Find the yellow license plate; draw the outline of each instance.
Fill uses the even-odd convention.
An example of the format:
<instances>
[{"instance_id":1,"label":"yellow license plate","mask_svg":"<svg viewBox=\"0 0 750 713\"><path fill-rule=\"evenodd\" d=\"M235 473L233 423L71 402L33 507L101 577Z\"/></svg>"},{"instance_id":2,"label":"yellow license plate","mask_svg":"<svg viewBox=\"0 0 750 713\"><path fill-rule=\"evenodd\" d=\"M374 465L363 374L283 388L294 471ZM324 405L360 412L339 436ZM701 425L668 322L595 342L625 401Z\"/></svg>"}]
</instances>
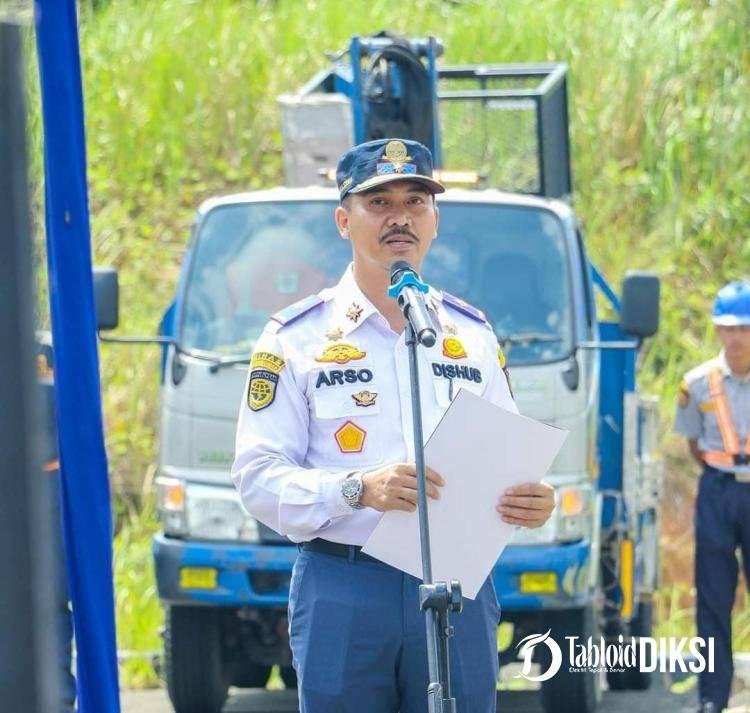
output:
<instances>
[{"instance_id":1,"label":"yellow license plate","mask_svg":"<svg viewBox=\"0 0 750 713\"><path fill-rule=\"evenodd\" d=\"M525 572L520 575L520 589L521 593L530 594L555 593L557 590L557 577L555 572Z\"/></svg>"},{"instance_id":2,"label":"yellow license plate","mask_svg":"<svg viewBox=\"0 0 750 713\"><path fill-rule=\"evenodd\" d=\"M194 589L211 590L217 588L218 571L213 568L192 568L188 567L180 569L180 588L185 589Z\"/></svg>"}]
</instances>

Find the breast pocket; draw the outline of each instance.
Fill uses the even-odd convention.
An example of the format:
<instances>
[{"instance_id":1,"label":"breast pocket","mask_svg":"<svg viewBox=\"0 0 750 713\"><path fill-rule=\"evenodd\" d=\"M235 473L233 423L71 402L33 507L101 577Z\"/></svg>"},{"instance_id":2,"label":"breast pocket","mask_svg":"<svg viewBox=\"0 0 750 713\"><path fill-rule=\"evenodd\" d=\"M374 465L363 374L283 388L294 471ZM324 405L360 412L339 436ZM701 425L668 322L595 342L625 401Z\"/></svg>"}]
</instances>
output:
<instances>
[{"instance_id":1,"label":"breast pocket","mask_svg":"<svg viewBox=\"0 0 750 713\"><path fill-rule=\"evenodd\" d=\"M384 452L381 435L381 397L371 369L363 367L348 369L324 369L312 375L310 457L322 465L356 467L379 464L382 460Z\"/></svg>"},{"instance_id":2,"label":"breast pocket","mask_svg":"<svg viewBox=\"0 0 750 713\"><path fill-rule=\"evenodd\" d=\"M442 361L433 361L431 365L434 393L437 404L444 409L448 407L460 389L464 388L473 393L480 396L484 393L487 377L481 368L479 362L469 362L465 364L450 363Z\"/></svg>"}]
</instances>

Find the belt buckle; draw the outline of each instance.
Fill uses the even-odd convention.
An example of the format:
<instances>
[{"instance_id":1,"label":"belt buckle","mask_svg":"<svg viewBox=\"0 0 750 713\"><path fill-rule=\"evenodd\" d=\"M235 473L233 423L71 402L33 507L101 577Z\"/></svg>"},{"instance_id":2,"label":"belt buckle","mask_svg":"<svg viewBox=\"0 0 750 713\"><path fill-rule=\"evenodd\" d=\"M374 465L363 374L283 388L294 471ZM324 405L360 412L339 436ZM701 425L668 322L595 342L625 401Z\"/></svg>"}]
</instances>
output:
<instances>
[{"instance_id":1,"label":"belt buckle","mask_svg":"<svg viewBox=\"0 0 750 713\"><path fill-rule=\"evenodd\" d=\"M744 483L750 483L750 470L745 472L735 472L735 478L737 482Z\"/></svg>"},{"instance_id":2,"label":"belt buckle","mask_svg":"<svg viewBox=\"0 0 750 713\"><path fill-rule=\"evenodd\" d=\"M734 464L740 466L745 466L750 465L750 454L736 454L733 456L734 460Z\"/></svg>"}]
</instances>

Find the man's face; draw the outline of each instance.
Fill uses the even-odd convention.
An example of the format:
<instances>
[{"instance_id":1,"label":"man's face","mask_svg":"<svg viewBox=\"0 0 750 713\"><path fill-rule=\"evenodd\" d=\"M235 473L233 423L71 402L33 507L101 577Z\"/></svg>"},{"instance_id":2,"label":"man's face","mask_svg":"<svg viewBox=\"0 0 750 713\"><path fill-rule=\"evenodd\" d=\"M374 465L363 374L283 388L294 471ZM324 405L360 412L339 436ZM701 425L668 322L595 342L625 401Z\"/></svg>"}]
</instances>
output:
<instances>
[{"instance_id":1,"label":"man's face","mask_svg":"<svg viewBox=\"0 0 750 713\"><path fill-rule=\"evenodd\" d=\"M724 348L726 355L731 358L736 358L744 360L750 359L750 326L727 326L715 325L716 333Z\"/></svg>"},{"instance_id":2,"label":"man's face","mask_svg":"<svg viewBox=\"0 0 750 713\"><path fill-rule=\"evenodd\" d=\"M391 182L361 194L350 194L343 205L337 208L335 214L336 224L343 238L351 240L355 264L359 268L368 270L381 269L387 272L396 260L405 260L418 270L436 235L439 215L433 196L421 183L404 180Z\"/></svg>"}]
</instances>

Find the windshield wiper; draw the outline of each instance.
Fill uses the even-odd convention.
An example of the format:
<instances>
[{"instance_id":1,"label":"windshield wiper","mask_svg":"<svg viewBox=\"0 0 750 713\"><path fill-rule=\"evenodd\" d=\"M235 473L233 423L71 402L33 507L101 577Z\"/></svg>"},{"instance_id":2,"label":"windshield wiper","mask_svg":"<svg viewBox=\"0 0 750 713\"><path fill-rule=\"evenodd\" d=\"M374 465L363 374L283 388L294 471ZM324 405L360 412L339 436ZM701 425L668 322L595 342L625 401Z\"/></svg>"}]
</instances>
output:
<instances>
[{"instance_id":1,"label":"windshield wiper","mask_svg":"<svg viewBox=\"0 0 750 713\"><path fill-rule=\"evenodd\" d=\"M219 357L215 358L207 357L203 357L207 360L212 362L209 367L209 373L215 373L225 367L241 364L250 364L250 356L244 356L242 357Z\"/></svg>"},{"instance_id":2,"label":"windshield wiper","mask_svg":"<svg viewBox=\"0 0 750 713\"><path fill-rule=\"evenodd\" d=\"M535 343L550 343L563 341L561 337L557 335L547 334L540 332L523 332L497 337L501 345L512 344L521 344L523 345Z\"/></svg>"}]
</instances>

